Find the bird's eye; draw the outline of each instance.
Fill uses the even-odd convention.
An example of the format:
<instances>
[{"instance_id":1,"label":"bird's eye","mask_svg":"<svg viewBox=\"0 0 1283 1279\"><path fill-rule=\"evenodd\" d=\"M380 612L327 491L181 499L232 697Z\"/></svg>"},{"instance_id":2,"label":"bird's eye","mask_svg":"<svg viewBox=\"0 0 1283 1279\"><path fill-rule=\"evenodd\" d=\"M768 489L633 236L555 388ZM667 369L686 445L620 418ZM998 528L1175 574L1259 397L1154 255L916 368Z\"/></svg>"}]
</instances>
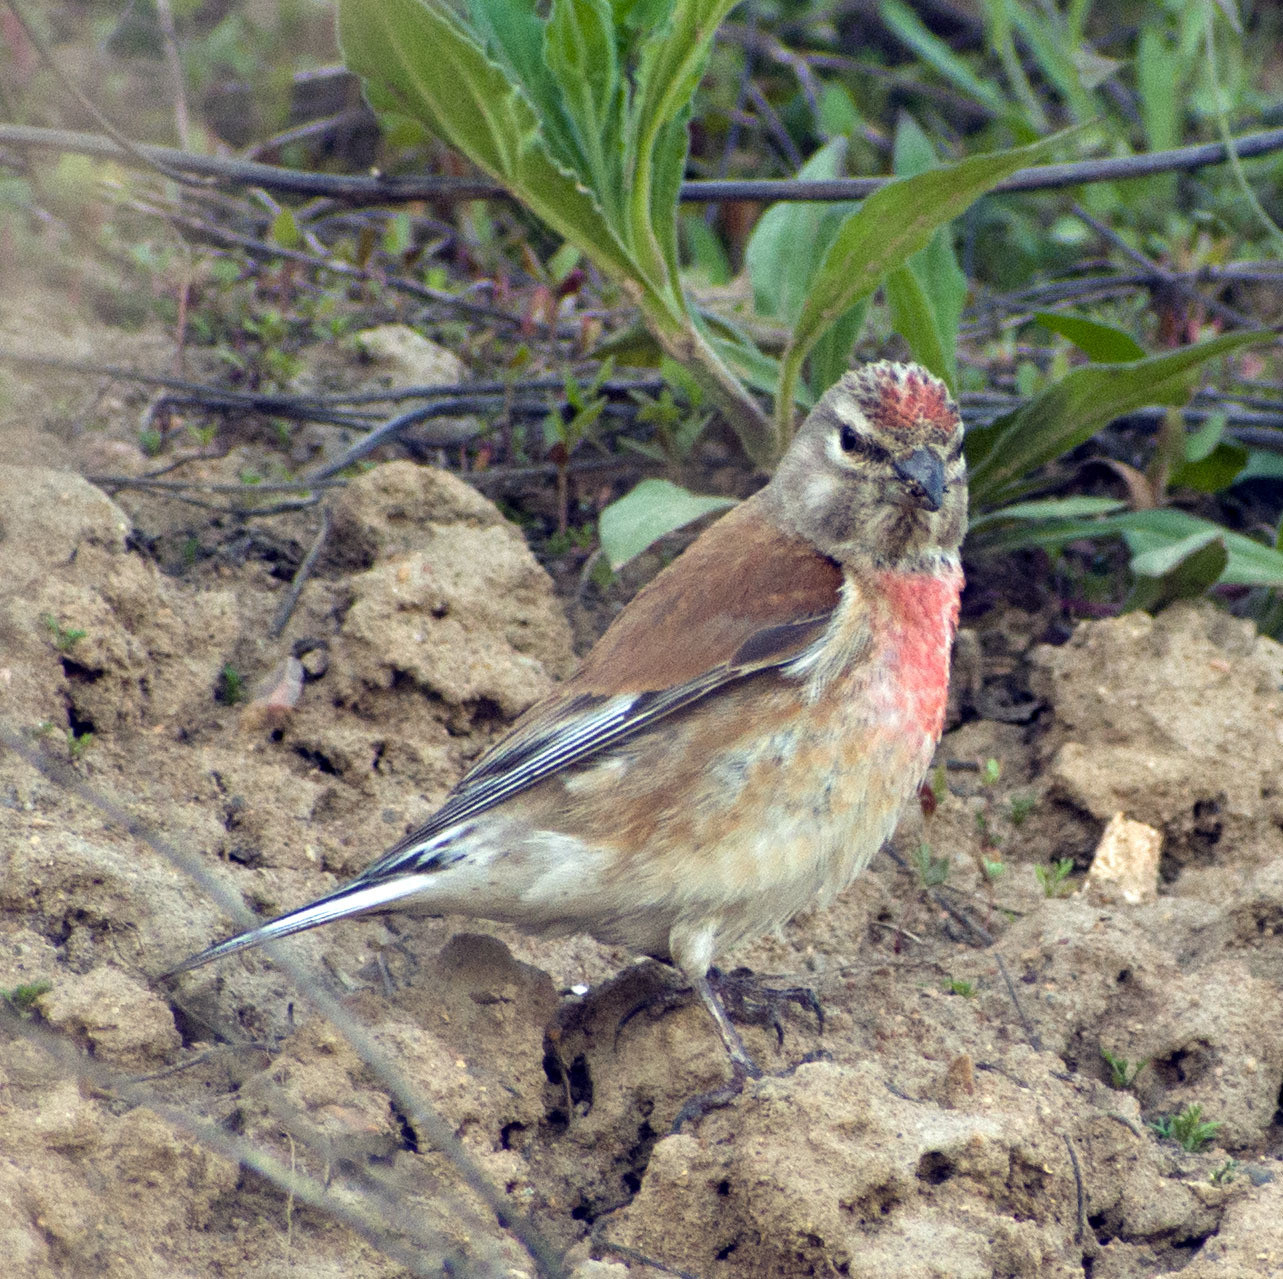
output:
<instances>
[{"instance_id":1,"label":"bird's eye","mask_svg":"<svg viewBox=\"0 0 1283 1279\"><path fill-rule=\"evenodd\" d=\"M860 447L860 440L855 430L848 424L843 424L840 429L839 438L839 445L844 453L853 453Z\"/></svg>"}]
</instances>

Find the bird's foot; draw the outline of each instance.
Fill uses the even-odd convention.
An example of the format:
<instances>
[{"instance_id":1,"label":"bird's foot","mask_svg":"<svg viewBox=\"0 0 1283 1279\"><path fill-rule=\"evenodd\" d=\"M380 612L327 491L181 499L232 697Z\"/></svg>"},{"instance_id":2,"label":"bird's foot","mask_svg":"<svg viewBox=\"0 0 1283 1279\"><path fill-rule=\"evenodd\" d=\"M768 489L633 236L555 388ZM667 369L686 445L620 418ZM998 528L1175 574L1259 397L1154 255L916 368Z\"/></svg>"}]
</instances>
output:
<instances>
[{"instance_id":1,"label":"bird's foot","mask_svg":"<svg viewBox=\"0 0 1283 1279\"><path fill-rule=\"evenodd\" d=\"M800 986L778 988L766 986L756 974L744 966L725 974L715 967L709 970L706 979L709 990L732 1021L774 1029L779 1046L784 1043L784 1028L780 1013L785 1004L793 1004L815 1015L819 1032L823 1033L825 1017L822 1005L812 988ZM657 1019L687 1005L693 994L707 1004L707 999L696 985L679 987L668 986L649 995L631 1008L620 1019L616 1028L616 1041L628 1023L643 1012ZM714 1013L714 1019L721 1029L721 1019ZM749 1077L758 1077L755 1067Z\"/></svg>"},{"instance_id":2,"label":"bird's foot","mask_svg":"<svg viewBox=\"0 0 1283 1279\"><path fill-rule=\"evenodd\" d=\"M791 1003L812 1013L816 1019L819 1033L823 1033L825 1017L822 1005L812 988L800 986L777 988L764 985L759 977L747 968L739 967L728 974L714 967L709 971L708 982L733 1021L772 1028L775 1032L779 1046L784 1043L784 1028L779 1014L785 1004Z\"/></svg>"}]
</instances>

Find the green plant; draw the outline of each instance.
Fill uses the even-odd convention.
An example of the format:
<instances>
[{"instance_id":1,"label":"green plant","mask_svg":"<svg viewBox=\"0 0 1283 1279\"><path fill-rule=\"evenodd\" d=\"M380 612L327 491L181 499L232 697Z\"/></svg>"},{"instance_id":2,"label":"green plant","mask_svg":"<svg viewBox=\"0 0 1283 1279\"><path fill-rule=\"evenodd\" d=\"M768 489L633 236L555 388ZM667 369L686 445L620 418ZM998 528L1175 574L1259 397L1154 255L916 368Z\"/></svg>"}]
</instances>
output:
<instances>
[{"instance_id":1,"label":"green plant","mask_svg":"<svg viewBox=\"0 0 1283 1279\"><path fill-rule=\"evenodd\" d=\"M1034 866L1034 874L1045 897L1052 898L1063 896L1068 890L1067 879L1074 869L1074 862L1072 858L1064 858L1058 860L1050 866L1038 865Z\"/></svg>"},{"instance_id":2,"label":"green plant","mask_svg":"<svg viewBox=\"0 0 1283 1279\"><path fill-rule=\"evenodd\" d=\"M1008 815L1012 826L1020 827L1037 806L1037 797L1033 795L1012 795L1008 801Z\"/></svg>"},{"instance_id":3,"label":"green plant","mask_svg":"<svg viewBox=\"0 0 1283 1279\"><path fill-rule=\"evenodd\" d=\"M64 626L53 614L45 614L42 618L43 623L49 632L58 651L65 654L70 652L88 634L85 629Z\"/></svg>"},{"instance_id":4,"label":"green plant","mask_svg":"<svg viewBox=\"0 0 1283 1279\"><path fill-rule=\"evenodd\" d=\"M576 550L581 551L590 550L597 539L595 526L589 522L581 525L570 525L564 530L556 530L549 536L545 545L547 555L555 557L564 555Z\"/></svg>"},{"instance_id":5,"label":"green plant","mask_svg":"<svg viewBox=\"0 0 1283 1279\"><path fill-rule=\"evenodd\" d=\"M1188 1153L1196 1153L1209 1143L1223 1124L1219 1121L1203 1121L1201 1105L1191 1104L1175 1115L1161 1116L1150 1125L1160 1138L1174 1140Z\"/></svg>"},{"instance_id":6,"label":"green plant","mask_svg":"<svg viewBox=\"0 0 1283 1279\"><path fill-rule=\"evenodd\" d=\"M462 16L449 0L340 0L339 31L348 65L364 79L368 96L404 136L427 125L504 185L638 307L660 350L692 370L738 432L748 456L768 469L787 445L797 412L845 368L872 293L883 284L891 318L917 359L957 389L956 338L965 284L945 226L1009 174L1044 157L1057 138L941 164L923 130L907 119L896 132L895 180L855 206L781 204L763 215L746 252L758 313L781 320L788 333L779 358L760 349L738 326L691 303L679 269L676 201L688 150L687 125L714 34L734 0L552 0L545 11L532 0L471 0ZM1098 499L1027 501L1046 481L1041 472L1115 418L1143 405L1184 405L1205 363L1273 335L1238 332L1149 357L1119 329L1080 317L1052 321L1094 361L1073 370L1056 360L1049 381L1014 412L968 432L975 551L1061 545L1078 538L1124 537L1138 586L1131 605L1150 607L1213 582L1273 588L1283 584L1283 553L1184 512L1160 509L1128 511ZM1078 121L1115 113L1100 85L1126 64L1093 54L1085 41L1086 5L1062 14L1016 0L991 0L984 8L1001 76L978 72L923 27L906 5L886 0L882 17L928 64L1020 138L1034 136L1047 122L1015 45L1022 41L1040 75ZM1138 61L1144 128L1150 143L1179 134L1179 102L1161 70L1172 46L1180 50L1175 81L1189 82L1205 20L1177 20L1165 9L1146 15ZM651 486L629 496L654 511L622 521L638 538L658 536L703 512L677 485ZM840 176L846 143L837 138L807 160L802 176ZM621 564L649 543L614 544L609 560ZM774 394L774 413L764 414L748 387Z\"/></svg>"},{"instance_id":7,"label":"green plant","mask_svg":"<svg viewBox=\"0 0 1283 1279\"><path fill-rule=\"evenodd\" d=\"M788 341L780 359L767 356L733 326L693 307L682 283L678 258L676 202L686 160L692 99L706 64L713 35L735 0L553 0L543 18L532 0L472 0L465 19L445 0L389 0L377 6L341 0L338 26L346 61L363 79L372 105L405 124L427 125L498 180L635 302L661 350L691 369L724 410L752 460L769 469L791 439L797 403L808 404L817 388L801 385L802 366L837 324L842 338L823 361L828 381L833 368L845 368L855 336L851 313L888 276L930 245L936 232L1007 175L1045 155L1059 139L974 157L900 178L837 219L810 211L815 233L800 241L791 229L798 205L782 215L788 252L775 255L795 279ZM745 383L775 392L775 413L765 415Z\"/></svg>"},{"instance_id":8,"label":"green plant","mask_svg":"<svg viewBox=\"0 0 1283 1279\"><path fill-rule=\"evenodd\" d=\"M144 455L150 458L158 456L163 449L164 441L164 434L157 427L146 427L139 432L139 446Z\"/></svg>"},{"instance_id":9,"label":"green plant","mask_svg":"<svg viewBox=\"0 0 1283 1279\"><path fill-rule=\"evenodd\" d=\"M66 737L69 756L72 762L78 762L84 755L94 740L94 732L88 729L78 734L74 728L68 727Z\"/></svg>"},{"instance_id":10,"label":"green plant","mask_svg":"<svg viewBox=\"0 0 1283 1279\"><path fill-rule=\"evenodd\" d=\"M230 707L246 700L247 694L244 677L235 666L228 663L221 668L215 693L215 700Z\"/></svg>"},{"instance_id":11,"label":"green plant","mask_svg":"<svg viewBox=\"0 0 1283 1279\"><path fill-rule=\"evenodd\" d=\"M941 885L947 880L951 860L947 857L934 857L929 844L922 842L911 852L911 861L918 874L922 887L929 888Z\"/></svg>"},{"instance_id":12,"label":"green plant","mask_svg":"<svg viewBox=\"0 0 1283 1279\"><path fill-rule=\"evenodd\" d=\"M198 427L194 424L189 424L186 429L188 434L198 449L205 450L212 445L218 431L218 425L215 421Z\"/></svg>"},{"instance_id":13,"label":"green plant","mask_svg":"<svg viewBox=\"0 0 1283 1279\"><path fill-rule=\"evenodd\" d=\"M1056 551L1079 539L1122 538L1128 546L1135 585L1126 607L1152 609L1175 598L1201 594L1213 584L1283 588L1283 551L1230 531L1209 520L1169 506L1126 511L1124 502L1096 497L1025 499L1045 482L1040 469L1080 445L1107 422L1145 405L1183 406L1192 395L1199 370L1207 362L1264 340L1263 333L1232 333L1160 355L1145 356L1130 336L1106 324L1063 315L1038 317L1043 324L1062 333L1096 362L1079 366L1031 396L1020 408L968 433L966 444L973 509L968 546L977 556L1036 547ZM1221 440L1221 427L1214 422L1200 432L1170 431L1157 459L1161 477L1197 487L1228 484L1247 467L1247 454ZM1154 495L1161 500L1165 482Z\"/></svg>"},{"instance_id":14,"label":"green plant","mask_svg":"<svg viewBox=\"0 0 1283 1279\"><path fill-rule=\"evenodd\" d=\"M944 985L945 992L967 998L974 997L978 991L974 982L964 979L948 978Z\"/></svg>"},{"instance_id":15,"label":"green plant","mask_svg":"<svg viewBox=\"0 0 1283 1279\"><path fill-rule=\"evenodd\" d=\"M608 401L600 390L613 374L613 360L608 358L600 366L587 388L583 388L574 377L568 375L563 382L568 411L555 410L547 415L543 422L544 439L547 453L557 468L557 532L564 536L568 531L569 508L569 464L572 453L586 439L590 439Z\"/></svg>"},{"instance_id":16,"label":"green plant","mask_svg":"<svg viewBox=\"0 0 1283 1279\"><path fill-rule=\"evenodd\" d=\"M1111 1072L1110 1086L1120 1091L1131 1087L1139 1075L1149 1063L1150 1058L1133 1064L1126 1058L1112 1054L1109 1050L1102 1048L1101 1053Z\"/></svg>"},{"instance_id":17,"label":"green plant","mask_svg":"<svg viewBox=\"0 0 1283 1279\"><path fill-rule=\"evenodd\" d=\"M1236 1177L1241 1167L1240 1161L1230 1158L1209 1173L1209 1180L1211 1184L1221 1186L1229 1185Z\"/></svg>"},{"instance_id":18,"label":"green plant","mask_svg":"<svg viewBox=\"0 0 1283 1279\"><path fill-rule=\"evenodd\" d=\"M0 991L0 1000L12 1013L25 1020L31 1018L34 1014L37 1000L52 989L52 982L48 980L38 980L34 982L21 984L6 991Z\"/></svg>"},{"instance_id":19,"label":"green plant","mask_svg":"<svg viewBox=\"0 0 1283 1279\"><path fill-rule=\"evenodd\" d=\"M711 420L712 414L701 410L705 398L700 384L684 367L665 355L661 360L660 371L664 384L658 396L651 396L642 392L631 392L632 398L638 407L637 418L640 423L652 426L655 432L655 442L641 441L622 436L620 443L625 447L655 460L679 466L687 462L700 435Z\"/></svg>"}]
</instances>

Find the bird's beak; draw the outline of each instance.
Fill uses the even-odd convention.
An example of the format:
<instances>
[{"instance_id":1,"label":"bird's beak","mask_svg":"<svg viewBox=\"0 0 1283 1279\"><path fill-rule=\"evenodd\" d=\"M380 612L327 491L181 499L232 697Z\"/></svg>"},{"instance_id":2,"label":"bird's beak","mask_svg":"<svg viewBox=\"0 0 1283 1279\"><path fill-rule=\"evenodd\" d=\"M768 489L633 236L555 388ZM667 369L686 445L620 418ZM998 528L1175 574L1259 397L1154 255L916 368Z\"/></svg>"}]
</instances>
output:
<instances>
[{"instance_id":1,"label":"bird's beak","mask_svg":"<svg viewBox=\"0 0 1283 1279\"><path fill-rule=\"evenodd\" d=\"M919 448L906 458L893 462L895 474L906 484L910 495L916 505L927 511L934 512L940 510L945 486L944 467L941 459L928 449Z\"/></svg>"}]
</instances>

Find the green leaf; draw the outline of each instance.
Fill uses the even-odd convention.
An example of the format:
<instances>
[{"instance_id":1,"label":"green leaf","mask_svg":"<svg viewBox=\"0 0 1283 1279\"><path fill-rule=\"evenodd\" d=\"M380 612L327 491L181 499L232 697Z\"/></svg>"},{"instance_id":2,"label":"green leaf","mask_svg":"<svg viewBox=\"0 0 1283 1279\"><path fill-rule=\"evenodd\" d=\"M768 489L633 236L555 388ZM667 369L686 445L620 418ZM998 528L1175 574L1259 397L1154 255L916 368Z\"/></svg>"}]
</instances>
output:
<instances>
[{"instance_id":1,"label":"green leaf","mask_svg":"<svg viewBox=\"0 0 1283 1279\"><path fill-rule=\"evenodd\" d=\"M1209 360L1247 346L1275 340L1271 332L1225 334L1200 344L1122 364L1089 365L1074 370L1019 408L981 429L969 432L966 440L971 498L979 509L1016 497L1033 471L1082 444L1102 426L1134 409L1149 405L1183 405L1192 394L1200 366Z\"/></svg>"},{"instance_id":2,"label":"green leaf","mask_svg":"<svg viewBox=\"0 0 1283 1279\"><path fill-rule=\"evenodd\" d=\"M1007 521L1083 520L1089 517L1112 513L1125 508L1127 503L1118 499L1089 496L1076 496L1067 498L1043 499L1009 505L981 514L970 520L968 534L972 536Z\"/></svg>"},{"instance_id":3,"label":"green leaf","mask_svg":"<svg viewBox=\"0 0 1283 1279\"><path fill-rule=\"evenodd\" d=\"M1008 115L1009 105L1002 93L991 83L981 79L952 50L945 42L931 33L913 11L900 0L883 0L880 10L883 23L924 61L958 89L972 98L998 118Z\"/></svg>"},{"instance_id":4,"label":"green leaf","mask_svg":"<svg viewBox=\"0 0 1283 1279\"><path fill-rule=\"evenodd\" d=\"M1283 454L1261 449L1255 449L1250 451L1246 464L1236 477L1235 483L1241 483L1251 480L1283 480Z\"/></svg>"},{"instance_id":5,"label":"green leaf","mask_svg":"<svg viewBox=\"0 0 1283 1279\"><path fill-rule=\"evenodd\" d=\"M842 220L859 206L855 201L835 205L813 201L781 201L769 207L758 220L745 249L745 262L753 288L756 310L762 315L793 323L801 311L812 276ZM800 181L828 180L843 176L849 139L838 137L823 146L808 159L794 176Z\"/></svg>"},{"instance_id":6,"label":"green leaf","mask_svg":"<svg viewBox=\"0 0 1283 1279\"><path fill-rule=\"evenodd\" d=\"M1174 507L1125 512L1100 518L1030 521L1003 528L982 530L972 550L983 554L1036 547L1055 550L1073 541L1123 537L1133 557L1163 550L1199 534L1223 541L1228 561L1218 581L1224 585L1283 588L1283 552Z\"/></svg>"},{"instance_id":7,"label":"green leaf","mask_svg":"<svg viewBox=\"0 0 1283 1279\"><path fill-rule=\"evenodd\" d=\"M1187 434L1184 440L1184 461L1188 463L1199 462L1210 456L1221 442L1228 419L1228 414L1223 410L1217 410L1210 414L1204 424L1195 431Z\"/></svg>"},{"instance_id":8,"label":"green leaf","mask_svg":"<svg viewBox=\"0 0 1283 1279\"><path fill-rule=\"evenodd\" d=\"M1132 556L1130 567L1136 579L1124 605L1124 611L1146 610L1153 613L1176 599L1200 597L1219 581L1228 564L1228 555L1223 536L1212 530L1204 530L1172 543Z\"/></svg>"},{"instance_id":9,"label":"green leaf","mask_svg":"<svg viewBox=\"0 0 1283 1279\"><path fill-rule=\"evenodd\" d=\"M1190 534L1174 542L1158 545L1144 552L1133 556L1131 562L1132 571L1140 575L1153 578L1160 578L1170 574L1188 561L1190 555L1214 544L1220 549L1221 570L1227 561L1222 532L1212 529L1205 529ZM1210 580L1215 582L1221 573L1220 568Z\"/></svg>"},{"instance_id":10,"label":"green leaf","mask_svg":"<svg viewBox=\"0 0 1283 1279\"><path fill-rule=\"evenodd\" d=\"M612 568L616 570L664 536L712 512L726 509L736 504L734 499L696 495L666 480L648 479L642 481L629 493L601 511L599 526L601 547Z\"/></svg>"},{"instance_id":11,"label":"green leaf","mask_svg":"<svg viewBox=\"0 0 1283 1279\"><path fill-rule=\"evenodd\" d=\"M372 105L423 121L516 195L561 236L586 252L606 274L622 284L635 279L659 294L665 292L665 281L652 279L636 261L605 216L600 204L566 165L555 159L537 111L513 82L512 72L489 58L444 0L382 0L375 6L359 0L339 0L339 34L347 65L364 79Z\"/></svg>"},{"instance_id":12,"label":"green leaf","mask_svg":"<svg viewBox=\"0 0 1283 1279\"><path fill-rule=\"evenodd\" d=\"M885 277L885 294L893 327L907 342L914 359L932 373L956 390L956 380L951 373L953 363L946 352L944 339L933 306L918 274L907 264Z\"/></svg>"},{"instance_id":13,"label":"green leaf","mask_svg":"<svg viewBox=\"0 0 1283 1279\"><path fill-rule=\"evenodd\" d=\"M1222 584L1261 587L1283 587L1283 554L1277 550L1189 513L1171 508L1126 513L1122 516L1106 517L1106 522L1117 523L1134 558L1177 543L1197 533L1211 531L1222 539L1228 554L1228 562L1219 580Z\"/></svg>"},{"instance_id":14,"label":"green leaf","mask_svg":"<svg viewBox=\"0 0 1283 1279\"><path fill-rule=\"evenodd\" d=\"M618 62L613 15L608 0L554 0L544 32L543 57L558 86L567 113L574 123L587 164L586 178L590 186L617 217L622 208L623 93Z\"/></svg>"},{"instance_id":15,"label":"green leaf","mask_svg":"<svg viewBox=\"0 0 1283 1279\"><path fill-rule=\"evenodd\" d=\"M1046 79L1056 90L1067 106L1075 121L1088 121L1098 113L1091 95L1084 89L1074 57L1074 47L1067 37L1060 14L1054 13L1045 15L1034 6L1012 4L1011 10L1014 23Z\"/></svg>"},{"instance_id":16,"label":"green leaf","mask_svg":"<svg viewBox=\"0 0 1283 1279\"><path fill-rule=\"evenodd\" d=\"M1038 312L1032 317L1043 327L1067 339L1093 361L1104 363L1119 363L1144 359L1145 351L1130 334L1114 326L1085 317L1061 312Z\"/></svg>"},{"instance_id":17,"label":"green leaf","mask_svg":"<svg viewBox=\"0 0 1283 1279\"><path fill-rule=\"evenodd\" d=\"M936 229L960 214L980 196L1015 171L1038 160L1065 141L1065 133L1028 146L972 157L953 165L891 182L866 199L858 210L843 221L814 276L783 361L777 420L783 428L791 428L793 394L801 364L817 337L842 314L877 287L881 279L927 245Z\"/></svg>"},{"instance_id":18,"label":"green leaf","mask_svg":"<svg viewBox=\"0 0 1283 1279\"><path fill-rule=\"evenodd\" d=\"M758 221L747 246L745 260L754 289L756 308L761 315L784 319L791 324L801 311L812 277L844 218L859 207L857 202L782 201L768 208ZM851 353L865 317L866 305L860 302L838 319L810 351L808 400L832 385L850 366ZM795 176L800 180L822 180L840 177L844 173L848 139L836 137L810 157ZM772 371L771 386L777 384L778 367Z\"/></svg>"},{"instance_id":19,"label":"green leaf","mask_svg":"<svg viewBox=\"0 0 1283 1279\"><path fill-rule=\"evenodd\" d=\"M293 213L289 208L281 208L272 220L269 235L269 241L287 250L297 249L303 240Z\"/></svg>"},{"instance_id":20,"label":"green leaf","mask_svg":"<svg viewBox=\"0 0 1283 1279\"><path fill-rule=\"evenodd\" d=\"M628 187L629 229L627 240L634 255L653 279L662 278L666 264L676 264L675 199L667 201L680 184L688 143L685 125L692 98L704 71L715 31L737 0L680 0L662 25L657 25L646 35L633 79L632 109L626 128L624 170Z\"/></svg>"},{"instance_id":21,"label":"green leaf","mask_svg":"<svg viewBox=\"0 0 1283 1279\"><path fill-rule=\"evenodd\" d=\"M1247 449L1238 444L1226 442L1217 445L1207 456L1177 468L1170 477L1169 486L1186 488L1205 493L1220 493L1234 484L1247 464L1249 455Z\"/></svg>"},{"instance_id":22,"label":"green leaf","mask_svg":"<svg viewBox=\"0 0 1283 1279\"><path fill-rule=\"evenodd\" d=\"M807 393L797 397L798 403L807 409L851 367L853 350L864 324L870 300L868 296L858 302L823 333L812 347L807 360ZM772 361L775 373L771 389L778 385L778 362Z\"/></svg>"},{"instance_id":23,"label":"green leaf","mask_svg":"<svg viewBox=\"0 0 1283 1279\"><path fill-rule=\"evenodd\" d=\"M906 339L915 358L948 385L951 391L957 393L956 338L969 287L957 260L949 227L942 226L935 231L927 245L907 260L905 267L888 275L885 286L893 327ZM940 167L932 142L910 114L903 114L896 130L893 164L897 175L911 176Z\"/></svg>"}]
</instances>

